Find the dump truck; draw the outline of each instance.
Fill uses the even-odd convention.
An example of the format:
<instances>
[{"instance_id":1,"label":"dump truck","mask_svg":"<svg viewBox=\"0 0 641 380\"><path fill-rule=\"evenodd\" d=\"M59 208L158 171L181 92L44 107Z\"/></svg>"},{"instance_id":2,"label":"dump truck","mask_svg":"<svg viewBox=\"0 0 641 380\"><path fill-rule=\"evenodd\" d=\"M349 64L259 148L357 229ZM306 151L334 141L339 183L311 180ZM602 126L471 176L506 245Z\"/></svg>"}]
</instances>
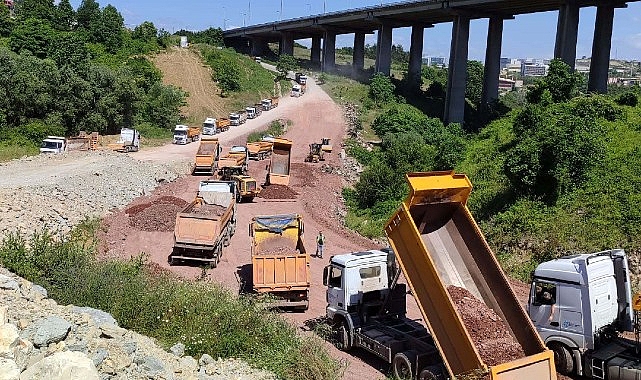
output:
<instances>
[{"instance_id":1,"label":"dump truck","mask_svg":"<svg viewBox=\"0 0 641 380\"><path fill-rule=\"evenodd\" d=\"M67 147L67 140L65 137L55 136L48 136L42 141L40 149L40 153L62 153L66 151Z\"/></svg>"},{"instance_id":2,"label":"dump truck","mask_svg":"<svg viewBox=\"0 0 641 380\"><path fill-rule=\"evenodd\" d=\"M217 137L203 136L200 142L199 148L195 157L195 166L194 164L193 174L205 174L214 175L218 167L218 162L222 148Z\"/></svg>"},{"instance_id":3,"label":"dump truck","mask_svg":"<svg viewBox=\"0 0 641 380\"><path fill-rule=\"evenodd\" d=\"M291 157L292 141L284 138L274 138L272 142L273 146L269 167L266 180L266 185L273 184L283 185L287 186L289 184L290 172Z\"/></svg>"},{"instance_id":4,"label":"dump truck","mask_svg":"<svg viewBox=\"0 0 641 380\"><path fill-rule=\"evenodd\" d=\"M324 283L328 285L326 316L334 323L340 346L346 349L360 347L387 361L397 377L425 379L482 378L493 380L554 380L556 376L553 352L547 349L528 316L520 305L492 251L466 205L473 186L465 175L452 172L429 172L407 174L410 193L384 228L392 249L386 254L374 251L353 253L331 257L329 266L324 270ZM447 289L448 286L463 287L495 312L524 351L524 357L489 367L484 363ZM397 282L402 273L421 312L426 329L405 319L405 285Z\"/></svg>"},{"instance_id":5,"label":"dump truck","mask_svg":"<svg viewBox=\"0 0 641 380\"><path fill-rule=\"evenodd\" d=\"M324 150L322 149L322 145L318 143L311 143L313 144L309 144L309 152L306 158L305 157L305 162L311 162L316 163L320 161L324 161Z\"/></svg>"},{"instance_id":6,"label":"dump truck","mask_svg":"<svg viewBox=\"0 0 641 380\"><path fill-rule=\"evenodd\" d=\"M214 135L217 133L216 124L216 120L215 118L207 117L203 123L203 127L202 132L203 135Z\"/></svg>"},{"instance_id":7,"label":"dump truck","mask_svg":"<svg viewBox=\"0 0 641 380\"><path fill-rule=\"evenodd\" d=\"M641 379L641 354L638 341L626 338L620 333L633 332L639 337L638 315L641 310L641 294L632 294L627 253L620 248L593 253L571 255L539 264L533 273L527 310L530 318L547 346L554 352L557 371L565 375L577 375L583 378L617 380Z\"/></svg>"},{"instance_id":8,"label":"dump truck","mask_svg":"<svg viewBox=\"0 0 641 380\"><path fill-rule=\"evenodd\" d=\"M231 124L230 120L227 118L219 118L217 119L216 120L216 133L218 133L223 132L228 130Z\"/></svg>"},{"instance_id":9,"label":"dump truck","mask_svg":"<svg viewBox=\"0 0 641 380\"><path fill-rule=\"evenodd\" d=\"M247 173L249 156L247 147L243 146L232 146L227 154L220 158L218 163L218 167L220 171L227 170L234 170L240 173L245 174Z\"/></svg>"},{"instance_id":10,"label":"dump truck","mask_svg":"<svg viewBox=\"0 0 641 380\"><path fill-rule=\"evenodd\" d=\"M196 199L179 212L176 216L173 251L168 258L169 265L174 265L179 261L193 261L208 264L215 269L223 253L223 247L227 246L236 229L236 204L235 200L236 184L232 181L201 181Z\"/></svg>"},{"instance_id":11,"label":"dump truck","mask_svg":"<svg viewBox=\"0 0 641 380\"><path fill-rule=\"evenodd\" d=\"M267 98L262 100L261 99L261 104L263 111L268 111L272 109L273 108L272 101L271 99Z\"/></svg>"},{"instance_id":12,"label":"dump truck","mask_svg":"<svg viewBox=\"0 0 641 380\"><path fill-rule=\"evenodd\" d=\"M230 124L233 126L238 126L245 123L248 117L247 112L244 110L240 110L240 111L233 113L232 112L229 116Z\"/></svg>"},{"instance_id":13,"label":"dump truck","mask_svg":"<svg viewBox=\"0 0 641 380\"><path fill-rule=\"evenodd\" d=\"M200 136L200 128L196 127L191 127L184 125L176 125L174 130L173 141L174 144L181 144L183 145L198 140Z\"/></svg>"},{"instance_id":14,"label":"dump truck","mask_svg":"<svg viewBox=\"0 0 641 380\"><path fill-rule=\"evenodd\" d=\"M129 128L122 128L121 130L120 137L118 141L114 143L108 144L108 148L114 151L123 152L130 152L139 150L140 142L140 134L137 130Z\"/></svg>"},{"instance_id":15,"label":"dump truck","mask_svg":"<svg viewBox=\"0 0 641 380\"><path fill-rule=\"evenodd\" d=\"M294 84L292 87L290 94L291 97L299 97L302 95L301 86L302 85Z\"/></svg>"},{"instance_id":16,"label":"dump truck","mask_svg":"<svg viewBox=\"0 0 641 380\"><path fill-rule=\"evenodd\" d=\"M260 141L256 142L250 142L246 143L247 148L249 153L249 158L256 160L262 160L270 156L272 151L273 143L272 141Z\"/></svg>"},{"instance_id":17,"label":"dump truck","mask_svg":"<svg viewBox=\"0 0 641 380\"><path fill-rule=\"evenodd\" d=\"M249 106L245 108L245 110L248 119L253 119L257 117L261 114L262 108L263 107Z\"/></svg>"},{"instance_id":18,"label":"dump truck","mask_svg":"<svg viewBox=\"0 0 641 380\"><path fill-rule=\"evenodd\" d=\"M279 101L279 97L273 96L275 97L271 97L271 108L275 108L278 107Z\"/></svg>"},{"instance_id":19,"label":"dump truck","mask_svg":"<svg viewBox=\"0 0 641 380\"><path fill-rule=\"evenodd\" d=\"M257 117L261 115L263 111L263 107L262 102L259 102L254 105L256 112L256 117Z\"/></svg>"},{"instance_id":20,"label":"dump truck","mask_svg":"<svg viewBox=\"0 0 641 380\"><path fill-rule=\"evenodd\" d=\"M307 83L307 77L305 74L298 72L296 73L295 74L295 80L298 84L303 85Z\"/></svg>"},{"instance_id":21,"label":"dump truck","mask_svg":"<svg viewBox=\"0 0 641 380\"><path fill-rule=\"evenodd\" d=\"M297 214L285 214L281 215L271 215L257 216L252 219L249 226L249 233L252 240L251 247L253 290L260 294L271 294L279 299L270 306L292 308L300 310L307 310L309 304L308 295L310 284L310 257L304 246L304 227L302 216Z\"/></svg>"}]
</instances>

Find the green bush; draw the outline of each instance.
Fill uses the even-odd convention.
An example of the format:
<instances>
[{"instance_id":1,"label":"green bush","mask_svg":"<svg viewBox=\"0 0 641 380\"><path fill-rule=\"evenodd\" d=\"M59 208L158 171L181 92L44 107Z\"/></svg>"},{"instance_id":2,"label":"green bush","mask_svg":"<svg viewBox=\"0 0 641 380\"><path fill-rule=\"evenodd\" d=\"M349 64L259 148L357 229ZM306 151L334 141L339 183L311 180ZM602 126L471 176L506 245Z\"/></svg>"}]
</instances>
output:
<instances>
[{"instance_id":1,"label":"green bush","mask_svg":"<svg viewBox=\"0 0 641 380\"><path fill-rule=\"evenodd\" d=\"M279 315L265 310L253 297L239 296L213 283L185 281L155 270L148 266L143 255L127 261L97 261L94 257L96 242L94 233L99 223L86 222L69 235L55 238L45 231L26 241L15 233L7 235L0 246L0 264L17 274L45 287L51 297L61 303L98 308L111 313L121 326L157 338L166 348L178 342L185 344L187 354L197 356L207 353L213 357L240 358L257 367L272 371L281 379L340 379L341 367L329 355L318 338L303 337Z\"/></svg>"},{"instance_id":2,"label":"green bush","mask_svg":"<svg viewBox=\"0 0 641 380\"><path fill-rule=\"evenodd\" d=\"M393 101L395 97L394 93L396 89L389 76L382 73L375 73L372 77L370 81L369 90L369 96L378 104L387 103Z\"/></svg>"},{"instance_id":3,"label":"green bush","mask_svg":"<svg viewBox=\"0 0 641 380\"><path fill-rule=\"evenodd\" d=\"M615 100L617 104L624 106L636 107L638 103L638 97L635 93L631 92L627 92L618 96Z\"/></svg>"},{"instance_id":4,"label":"green bush","mask_svg":"<svg viewBox=\"0 0 641 380\"><path fill-rule=\"evenodd\" d=\"M278 137L282 136L285 132L285 126L278 120L273 120L268 128L264 130L260 131L256 131L249 134L247 138L247 142L256 142L260 141L263 137L268 136ZM290 126L291 120L287 120L286 125Z\"/></svg>"}]
</instances>

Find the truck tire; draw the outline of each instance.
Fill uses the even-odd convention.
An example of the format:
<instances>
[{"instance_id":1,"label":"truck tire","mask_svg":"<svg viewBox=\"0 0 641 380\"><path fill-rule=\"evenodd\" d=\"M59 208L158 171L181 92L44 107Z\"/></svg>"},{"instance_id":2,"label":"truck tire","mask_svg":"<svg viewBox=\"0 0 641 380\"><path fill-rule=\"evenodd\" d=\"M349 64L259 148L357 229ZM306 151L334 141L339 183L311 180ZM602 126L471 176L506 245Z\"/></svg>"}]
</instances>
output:
<instances>
[{"instance_id":1,"label":"truck tire","mask_svg":"<svg viewBox=\"0 0 641 380\"><path fill-rule=\"evenodd\" d=\"M337 339L340 346L339 348L343 351L348 351L352 349L352 344L349 333L349 328L346 321L342 320L339 327L337 332L338 334Z\"/></svg>"},{"instance_id":2,"label":"truck tire","mask_svg":"<svg viewBox=\"0 0 641 380\"><path fill-rule=\"evenodd\" d=\"M413 370L414 364L416 360L416 353L413 351L406 351L404 352L400 352L395 355L392 362L392 367L394 376L399 379L413 379L415 374Z\"/></svg>"},{"instance_id":3,"label":"truck tire","mask_svg":"<svg viewBox=\"0 0 641 380\"><path fill-rule=\"evenodd\" d=\"M429 366L423 369L422 369L420 373L419 372L418 380L444 380L443 373L443 372L439 366Z\"/></svg>"},{"instance_id":4,"label":"truck tire","mask_svg":"<svg viewBox=\"0 0 641 380\"><path fill-rule=\"evenodd\" d=\"M212 268L216 268L218 263L219 258L218 254L215 254L215 256L212 261L209 262L209 266Z\"/></svg>"},{"instance_id":5,"label":"truck tire","mask_svg":"<svg viewBox=\"0 0 641 380\"><path fill-rule=\"evenodd\" d=\"M570 375L574 373L575 369L573 358L572 354L568 347L561 343L553 342L549 344L549 348L553 351L554 355L554 359L557 371L563 375Z\"/></svg>"}]
</instances>

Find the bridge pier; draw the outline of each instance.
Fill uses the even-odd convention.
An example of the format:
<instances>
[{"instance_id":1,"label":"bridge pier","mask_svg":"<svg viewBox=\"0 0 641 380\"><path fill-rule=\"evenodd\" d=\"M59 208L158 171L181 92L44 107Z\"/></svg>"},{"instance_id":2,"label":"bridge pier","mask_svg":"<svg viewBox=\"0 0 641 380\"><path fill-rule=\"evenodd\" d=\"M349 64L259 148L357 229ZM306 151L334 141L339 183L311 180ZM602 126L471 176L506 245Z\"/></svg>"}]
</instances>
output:
<instances>
[{"instance_id":1,"label":"bridge pier","mask_svg":"<svg viewBox=\"0 0 641 380\"><path fill-rule=\"evenodd\" d=\"M332 72L335 68L335 53L336 33L332 31L325 31L323 42L322 72Z\"/></svg>"},{"instance_id":2,"label":"bridge pier","mask_svg":"<svg viewBox=\"0 0 641 380\"><path fill-rule=\"evenodd\" d=\"M488 108L488 104L497 99L499 95L498 93L500 69L500 63L503 27L503 19L499 17L491 17L489 20L485 59L484 72L484 78L480 104L481 110L486 111Z\"/></svg>"},{"instance_id":3,"label":"bridge pier","mask_svg":"<svg viewBox=\"0 0 641 380\"><path fill-rule=\"evenodd\" d=\"M281 37L279 45L279 54L281 55L285 54L289 55L293 55L293 51L294 43L293 34L290 32L281 32Z\"/></svg>"},{"instance_id":4,"label":"bridge pier","mask_svg":"<svg viewBox=\"0 0 641 380\"><path fill-rule=\"evenodd\" d=\"M578 31L579 17L579 7L572 1L565 4L561 5L558 16L556 36L554 52L554 58L560 59L567 64L574 70L576 58L576 48Z\"/></svg>"},{"instance_id":5,"label":"bridge pier","mask_svg":"<svg viewBox=\"0 0 641 380\"><path fill-rule=\"evenodd\" d=\"M250 39L250 55L253 56L260 56L265 55L265 52L267 52L269 48L268 44L264 39L255 37Z\"/></svg>"},{"instance_id":6,"label":"bridge pier","mask_svg":"<svg viewBox=\"0 0 641 380\"><path fill-rule=\"evenodd\" d=\"M320 66L321 60L321 37L317 36L313 36L315 37L312 37L312 42L310 59L313 64L319 64Z\"/></svg>"},{"instance_id":7,"label":"bridge pier","mask_svg":"<svg viewBox=\"0 0 641 380\"><path fill-rule=\"evenodd\" d=\"M355 32L354 36L353 51L353 64L352 62L353 70L355 75L364 69L364 63L365 41L365 32Z\"/></svg>"},{"instance_id":8,"label":"bridge pier","mask_svg":"<svg viewBox=\"0 0 641 380\"><path fill-rule=\"evenodd\" d=\"M452 30L452 36L449 61L447 88L444 115L444 122L446 125L450 123L464 123L465 96L467 69L470 17L458 15L454 18Z\"/></svg>"},{"instance_id":9,"label":"bridge pier","mask_svg":"<svg viewBox=\"0 0 641 380\"><path fill-rule=\"evenodd\" d=\"M611 42L614 14L614 5L610 4L602 4L597 6L597 11L596 16L589 76L588 83L588 91L602 93L607 93L609 63L611 48Z\"/></svg>"},{"instance_id":10,"label":"bridge pier","mask_svg":"<svg viewBox=\"0 0 641 380\"><path fill-rule=\"evenodd\" d=\"M408 82L411 89L415 90L419 90L422 83L421 69L422 63L423 44L424 36L424 27L417 25L412 26L410 51L409 54L408 77Z\"/></svg>"},{"instance_id":11,"label":"bridge pier","mask_svg":"<svg viewBox=\"0 0 641 380\"><path fill-rule=\"evenodd\" d=\"M392 31L393 29L391 25L383 23L380 27L378 31L377 42L377 52L375 72L380 72L386 75L390 76L391 64Z\"/></svg>"}]
</instances>

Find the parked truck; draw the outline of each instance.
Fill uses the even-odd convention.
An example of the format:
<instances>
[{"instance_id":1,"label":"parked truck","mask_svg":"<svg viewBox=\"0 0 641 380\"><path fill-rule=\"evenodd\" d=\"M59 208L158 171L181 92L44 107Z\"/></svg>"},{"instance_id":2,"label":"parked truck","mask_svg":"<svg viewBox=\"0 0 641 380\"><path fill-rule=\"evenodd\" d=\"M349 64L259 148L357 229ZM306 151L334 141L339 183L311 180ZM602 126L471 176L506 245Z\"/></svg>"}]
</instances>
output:
<instances>
[{"instance_id":1,"label":"parked truck","mask_svg":"<svg viewBox=\"0 0 641 380\"><path fill-rule=\"evenodd\" d=\"M226 118L219 118L217 119L216 120L216 133L218 133L223 132L228 130L231 124L230 119Z\"/></svg>"},{"instance_id":2,"label":"parked truck","mask_svg":"<svg viewBox=\"0 0 641 380\"><path fill-rule=\"evenodd\" d=\"M203 135L214 135L217 133L216 124L216 120L215 118L207 117L203 123L203 127L202 132Z\"/></svg>"},{"instance_id":3,"label":"parked truck","mask_svg":"<svg viewBox=\"0 0 641 380\"><path fill-rule=\"evenodd\" d=\"M40 153L62 153L66 151L67 145L67 140L65 137L55 136L47 136L42 142L40 148Z\"/></svg>"},{"instance_id":4,"label":"parked truck","mask_svg":"<svg viewBox=\"0 0 641 380\"><path fill-rule=\"evenodd\" d=\"M573 255L542 263L534 270L527 312L545 343L555 354L555 361L558 372L567 375L576 375L589 379L628 380L641 379L641 354L639 342L624 337L619 333L632 332L638 337L640 327L635 317L641 310L641 294L632 295L627 254L621 248L589 254Z\"/></svg>"},{"instance_id":5,"label":"parked truck","mask_svg":"<svg viewBox=\"0 0 641 380\"><path fill-rule=\"evenodd\" d=\"M300 97L302 94L301 85L297 84L294 84L292 87L290 94L291 97Z\"/></svg>"},{"instance_id":6,"label":"parked truck","mask_svg":"<svg viewBox=\"0 0 641 380\"><path fill-rule=\"evenodd\" d=\"M250 142L246 143L250 159L258 160L262 160L270 156L272 151L273 143L272 141L261 141L255 142Z\"/></svg>"},{"instance_id":7,"label":"parked truck","mask_svg":"<svg viewBox=\"0 0 641 380\"><path fill-rule=\"evenodd\" d=\"M324 273L324 282L327 286L327 317L335 323L339 344L344 348L360 347L387 361L397 377L425 379L484 378L494 380L554 380L556 376L553 353L546 348L528 316L520 305L501 268L466 205L472 187L467 176L450 172L412 173L407 175L410 191L409 195L388 222L385 229L393 255L377 251L359 252L332 257ZM523 349L524 357L489 367L483 361L447 290L448 286L463 287L495 312L502 320L515 340ZM402 273L420 309L426 328L422 328L405 318L405 287L397 281Z\"/></svg>"},{"instance_id":8,"label":"parked truck","mask_svg":"<svg viewBox=\"0 0 641 380\"><path fill-rule=\"evenodd\" d=\"M233 113L232 112L229 116L230 124L233 126L238 126L245 123L248 117L247 112L244 110L240 110L240 111Z\"/></svg>"},{"instance_id":9,"label":"parked truck","mask_svg":"<svg viewBox=\"0 0 641 380\"><path fill-rule=\"evenodd\" d=\"M174 130L173 141L174 144L181 144L183 145L198 140L200 136L200 128L196 127L191 127L184 125L176 125Z\"/></svg>"},{"instance_id":10,"label":"parked truck","mask_svg":"<svg viewBox=\"0 0 641 380\"><path fill-rule=\"evenodd\" d=\"M261 103L263 111L268 111L272 109L273 108L272 101L270 98L266 98L266 99L261 100Z\"/></svg>"},{"instance_id":11,"label":"parked truck","mask_svg":"<svg viewBox=\"0 0 641 380\"><path fill-rule=\"evenodd\" d=\"M218 162L222 148L217 137L207 136L203 136L200 142L200 145L195 157L195 163L193 171L193 174L205 174L214 175L214 174L218 167Z\"/></svg>"},{"instance_id":12,"label":"parked truck","mask_svg":"<svg viewBox=\"0 0 641 380\"><path fill-rule=\"evenodd\" d=\"M220 171L229 170L235 171L243 174L247 174L248 169L248 165L249 155L247 147L243 146L233 146L226 155L220 158L218 163L218 167Z\"/></svg>"},{"instance_id":13,"label":"parked truck","mask_svg":"<svg viewBox=\"0 0 641 380\"><path fill-rule=\"evenodd\" d=\"M279 101L279 97L275 96L270 98L272 107L270 108L274 108L278 107Z\"/></svg>"},{"instance_id":14,"label":"parked truck","mask_svg":"<svg viewBox=\"0 0 641 380\"><path fill-rule=\"evenodd\" d=\"M259 102L254 105L256 112L256 117L260 116L262 114L263 110L263 106L262 102Z\"/></svg>"},{"instance_id":15,"label":"parked truck","mask_svg":"<svg viewBox=\"0 0 641 380\"><path fill-rule=\"evenodd\" d=\"M307 310L309 304L308 295L310 284L310 257L304 246L304 227L302 216L295 214L256 216L250 221L249 232L252 242L251 250L253 290L260 294L271 294L279 299L271 306L292 308L300 310Z\"/></svg>"},{"instance_id":16,"label":"parked truck","mask_svg":"<svg viewBox=\"0 0 641 380\"><path fill-rule=\"evenodd\" d=\"M295 73L295 80L298 84L303 85L305 85L307 82L307 75L306 75L302 73L299 72Z\"/></svg>"},{"instance_id":17,"label":"parked truck","mask_svg":"<svg viewBox=\"0 0 641 380\"><path fill-rule=\"evenodd\" d=\"M245 111L248 119L253 119L257 117L261 114L262 110L262 107L250 106L249 106L245 108Z\"/></svg>"},{"instance_id":18,"label":"parked truck","mask_svg":"<svg viewBox=\"0 0 641 380\"><path fill-rule=\"evenodd\" d=\"M130 152L139 150L140 142L140 134L137 130L129 128L122 128L121 131L120 136L118 141L114 143L108 144L108 148L114 151L123 152Z\"/></svg>"},{"instance_id":19,"label":"parked truck","mask_svg":"<svg viewBox=\"0 0 641 380\"><path fill-rule=\"evenodd\" d=\"M287 186L289 184L290 172L291 157L292 141L284 138L274 138L272 142L273 146L269 167L266 180L266 185L273 184L283 185Z\"/></svg>"},{"instance_id":20,"label":"parked truck","mask_svg":"<svg viewBox=\"0 0 641 380\"><path fill-rule=\"evenodd\" d=\"M176 219L174 235L174 248L168 259L169 264L173 265L181 260L194 261L209 264L212 268L216 267L223 253L223 247L228 246L230 239L235 232L236 224L235 181L201 181L196 199L188 205L176 215Z\"/></svg>"}]
</instances>

